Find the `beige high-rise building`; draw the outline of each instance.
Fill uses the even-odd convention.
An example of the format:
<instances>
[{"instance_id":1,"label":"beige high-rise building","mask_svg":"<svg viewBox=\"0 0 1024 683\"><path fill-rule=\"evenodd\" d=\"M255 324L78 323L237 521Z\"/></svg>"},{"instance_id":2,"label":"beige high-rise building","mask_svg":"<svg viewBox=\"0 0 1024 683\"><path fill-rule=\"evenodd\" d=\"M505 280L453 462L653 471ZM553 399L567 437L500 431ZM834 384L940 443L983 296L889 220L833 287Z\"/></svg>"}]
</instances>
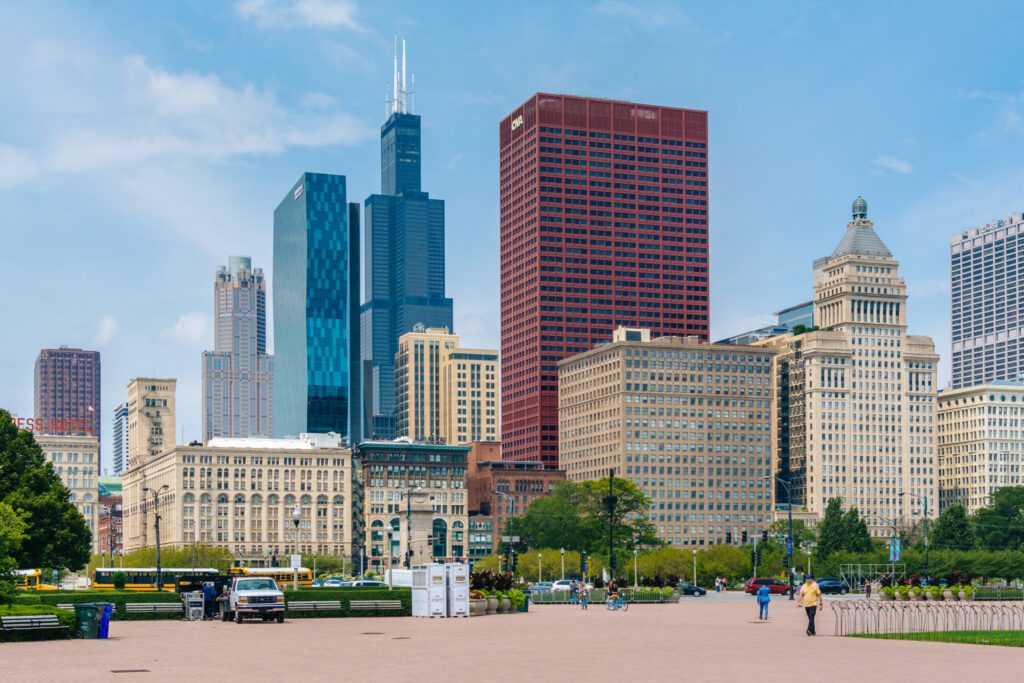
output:
<instances>
[{"instance_id":1,"label":"beige high-rise building","mask_svg":"<svg viewBox=\"0 0 1024 683\"><path fill-rule=\"evenodd\" d=\"M177 446L131 468L123 477L123 516L124 543L125 551L155 545L155 509L160 510L161 545L180 546L196 542L228 548L237 558L253 566L268 566L275 558L280 564L290 553L354 556L353 531L356 521L353 503L352 454L336 435L301 435L299 439L214 438L204 446ZM299 508L299 529L294 526L294 509Z\"/></svg>"},{"instance_id":2,"label":"beige high-rise building","mask_svg":"<svg viewBox=\"0 0 1024 683\"><path fill-rule=\"evenodd\" d=\"M430 441L453 444L467 444L476 441L498 441L500 432L499 400L500 392L498 351L460 348L458 336L449 333L447 328L419 328L401 336L395 359L396 434L418 441Z\"/></svg>"},{"instance_id":3,"label":"beige high-rise building","mask_svg":"<svg viewBox=\"0 0 1024 683\"><path fill-rule=\"evenodd\" d=\"M99 453L99 442L96 436L64 436L36 434L35 439L47 459L70 492L70 499L82 515L92 534L92 550L97 553Z\"/></svg>"},{"instance_id":4,"label":"beige high-rise building","mask_svg":"<svg viewBox=\"0 0 1024 683\"><path fill-rule=\"evenodd\" d=\"M175 444L175 403L176 379L136 378L128 383L128 397L127 438L128 446L127 461L124 466L126 470L138 466L140 456L153 457L173 448Z\"/></svg>"},{"instance_id":5,"label":"beige high-rise building","mask_svg":"<svg viewBox=\"0 0 1024 683\"><path fill-rule=\"evenodd\" d=\"M749 542L771 523L773 458L771 418L772 382L770 350L748 346L699 343L697 337L664 337L651 339L649 330L620 328L614 332L612 342L563 360L558 363L559 403L559 459L569 481L582 481L608 477L609 467L638 486L652 499L649 515L659 537L676 547Z\"/></svg>"},{"instance_id":6,"label":"beige high-rise building","mask_svg":"<svg viewBox=\"0 0 1024 683\"><path fill-rule=\"evenodd\" d=\"M936 501L938 478L935 447L937 357L932 338L907 335L906 285L898 272L898 263L875 232L867 214L867 203L860 197L853 204L853 217L833 255L814 262L814 321L822 329L770 338L755 344L777 351L774 363L778 397L774 419L777 431L779 476L792 486L792 503L821 516L830 498L842 498L844 508L856 506L875 536L890 536L893 523L909 523L921 518L924 497ZM785 485L777 486L778 501L788 501Z\"/></svg>"},{"instance_id":7,"label":"beige high-rise building","mask_svg":"<svg viewBox=\"0 0 1024 683\"><path fill-rule=\"evenodd\" d=\"M943 391L938 394L938 465L939 493L938 508L942 510L953 504L962 505L970 514L990 504L991 495L1001 487L1024 485L1024 430L1021 425L1024 414L1024 383L998 381L983 385Z\"/></svg>"}]
</instances>

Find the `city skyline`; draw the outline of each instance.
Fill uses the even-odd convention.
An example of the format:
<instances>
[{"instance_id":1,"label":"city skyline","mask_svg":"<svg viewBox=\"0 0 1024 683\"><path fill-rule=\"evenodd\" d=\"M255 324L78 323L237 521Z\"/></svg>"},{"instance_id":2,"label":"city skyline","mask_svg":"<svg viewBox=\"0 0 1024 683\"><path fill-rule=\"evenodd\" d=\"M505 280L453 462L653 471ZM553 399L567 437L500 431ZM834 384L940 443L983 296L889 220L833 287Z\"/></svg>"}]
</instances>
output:
<instances>
[{"instance_id":1,"label":"city skyline","mask_svg":"<svg viewBox=\"0 0 1024 683\"><path fill-rule=\"evenodd\" d=\"M72 6L4 8L0 52L11 67L0 79L11 96L0 108L0 202L9 249L0 258L0 283L8 293L31 280L35 294L15 309L0 366L4 403L24 418L32 411L31 362L40 349L66 345L100 350L104 358L102 417L125 398L127 380L138 375L178 378L180 442L200 436L200 375L195 356L213 342L207 276L230 253L248 253L257 263L271 264L272 210L283 188L308 169L348 176L352 200L375 192L379 156L377 136L395 29L406 33L419 78L415 112L424 120L424 171L431 190L447 200L447 295L456 300L454 328L468 346L498 347L497 123L512 107L539 90L707 109L711 119L711 339L770 323L772 312L805 299L812 284L802 265L832 249L830 226L843 215L837 209L859 193L870 201L909 286L912 333L934 336L940 359L939 386L950 380L949 237L1022 210L1020 152L1024 142L1024 100L1013 64L1011 30L994 5L962 18L948 6L886 7L867 25L854 9L716 11L695 9L690 16L668 4L605 2L530 7L495 22L493 14L385 3L323 3L346 11L302 15L294 3L240 3L211 8L156 8L145 14L127 4L108 22ZM44 253L51 268L78 282L74 289L34 277ZM555 49L550 38L571 17L581 25ZM862 44L892 44L883 58L863 54ZM956 56L941 48L955 37L964 54ZM315 76L304 74L317 58L327 67ZM680 70L654 57L678 54ZM111 443L110 420L101 419L104 442ZM70 250L83 232L99 237ZM576 49L588 51L589 61L572 59ZM155 36L153 25L177 29Z\"/></svg>"}]
</instances>

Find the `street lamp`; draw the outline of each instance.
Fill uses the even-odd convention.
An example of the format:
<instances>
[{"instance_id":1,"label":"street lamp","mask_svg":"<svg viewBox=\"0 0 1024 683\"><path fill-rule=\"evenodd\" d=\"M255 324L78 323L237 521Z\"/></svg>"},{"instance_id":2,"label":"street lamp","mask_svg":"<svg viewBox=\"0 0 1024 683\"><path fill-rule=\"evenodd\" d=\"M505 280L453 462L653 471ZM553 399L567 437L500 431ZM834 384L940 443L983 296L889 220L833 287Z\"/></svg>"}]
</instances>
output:
<instances>
[{"instance_id":1,"label":"street lamp","mask_svg":"<svg viewBox=\"0 0 1024 683\"><path fill-rule=\"evenodd\" d=\"M406 519L407 545L405 556L405 564L407 569L412 569L412 542L411 519L411 494L420 492L422 490L419 484L406 490L400 495L405 498L407 503Z\"/></svg>"},{"instance_id":2,"label":"street lamp","mask_svg":"<svg viewBox=\"0 0 1024 683\"><path fill-rule=\"evenodd\" d=\"M162 592L162 570L161 559L160 536L160 516L158 507L159 501L159 494L170 486L165 484L155 491L148 487L143 487L142 492L152 494L155 519L156 551L156 560L157 578L156 587L158 592Z\"/></svg>"},{"instance_id":3,"label":"street lamp","mask_svg":"<svg viewBox=\"0 0 1024 683\"><path fill-rule=\"evenodd\" d=\"M637 566L638 548L635 546L633 551L634 557L634 590L638 589L638 579Z\"/></svg>"},{"instance_id":4,"label":"street lamp","mask_svg":"<svg viewBox=\"0 0 1024 683\"><path fill-rule=\"evenodd\" d=\"M542 557L542 553L538 553L538 583L542 582L542 563L541 565Z\"/></svg>"},{"instance_id":5,"label":"street lamp","mask_svg":"<svg viewBox=\"0 0 1024 683\"><path fill-rule=\"evenodd\" d=\"M301 521L301 510L298 504L293 508L292 517L294 528L295 553L298 554L299 528ZM298 568L293 566L293 590L297 590L298 586L297 581L297 576Z\"/></svg>"},{"instance_id":6,"label":"street lamp","mask_svg":"<svg viewBox=\"0 0 1024 683\"><path fill-rule=\"evenodd\" d=\"M693 585L697 587L697 550L692 548L693 566Z\"/></svg>"},{"instance_id":7,"label":"street lamp","mask_svg":"<svg viewBox=\"0 0 1024 683\"><path fill-rule=\"evenodd\" d=\"M107 535L108 539L110 568L113 568L114 542L114 536L112 523L113 521L113 511L111 507L106 505L100 504L99 506L101 515L105 509L108 523ZM103 551L101 549L101 556Z\"/></svg>"},{"instance_id":8,"label":"street lamp","mask_svg":"<svg viewBox=\"0 0 1024 683\"><path fill-rule=\"evenodd\" d=\"M560 550L561 558L561 579L564 580L565 578L565 567L564 563L565 553L565 549L563 546Z\"/></svg>"},{"instance_id":9,"label":"street lamp","mask_svg":"<svg viewBox=\"0 0 1024 683\"><path fill-rule=\"evenodd\" d=\"M789 482L777 476L773 478L785 487L787 496L788 531L787 546L787 552L789 571L789 600L794 600L795 594L793 579L794 575L793 559L792 555L794 538L793 540L792 502L792 497Z\"/></svg>"},{"instance_id":10,"label":"street lamp","mask_svg":"<svg viewBox=\"0 0 1024 683\"><path fill-rule=\"evenodd\" d=\"M899 497L907 496L913 499L923 500L924 541L925 546L924 559L924 572L926 581L930 582L928 555L929 549L928 526L928 500L927 496L921 496L914 494L904 492L900 492Z\"/></svg>"}]
</instances>

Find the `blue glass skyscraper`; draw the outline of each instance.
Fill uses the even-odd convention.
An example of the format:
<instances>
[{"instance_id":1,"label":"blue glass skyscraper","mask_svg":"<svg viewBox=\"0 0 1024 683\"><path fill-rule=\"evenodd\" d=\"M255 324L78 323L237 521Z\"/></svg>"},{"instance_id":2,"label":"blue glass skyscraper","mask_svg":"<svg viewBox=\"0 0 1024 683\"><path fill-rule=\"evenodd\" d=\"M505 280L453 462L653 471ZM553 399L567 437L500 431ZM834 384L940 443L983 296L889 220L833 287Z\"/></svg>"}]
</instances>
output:
<instances>
[{"instance_id":1,"label":"blue glass skyscraper","mask_svg":"<svg viewBox=\"0 0 1024 683\"><path fill-rule=\"evenodd\" d=\"M419 116L408 113L403 40L402 70L400 79L396 52L394 99L389 104L389 115L381 130L381 194L373 194L365 201L365 299L361 311L361 321L365 424L364 435L369 438L390 438L394 436L394 366L399 337L420 322L427 327L453 327L453 301L445 296L445 250L444 201L430 198L421 188L421 121Z\"/></svg>"},{"instance_id":2,"label":"blue glass skyscraper","mask_svg":"<svg viewBox=\"0 0 1024 683\"><path fill-rule=\"evenodd\" d=\"M303 432L334 432L347 436L351 444L361 440L358 290L359 264L359 205L346 202L346 180L344 176L306 172L274 212L273 292L275 353L274 432L277 437L298 435Z\"/></svg>"}]
</instances>

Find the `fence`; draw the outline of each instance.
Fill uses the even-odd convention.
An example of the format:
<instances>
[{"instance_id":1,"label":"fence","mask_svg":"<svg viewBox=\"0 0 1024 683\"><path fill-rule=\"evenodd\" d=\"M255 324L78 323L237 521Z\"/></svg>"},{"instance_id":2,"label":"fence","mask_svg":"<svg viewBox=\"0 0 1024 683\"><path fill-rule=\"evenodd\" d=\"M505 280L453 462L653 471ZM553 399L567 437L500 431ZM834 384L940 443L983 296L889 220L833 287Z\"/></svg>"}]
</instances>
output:
<instances>
[{"instance_id":1,"label":"fence","mask_svg":"<svg viewBox=\"0 0 1024 683\"><path fill-rule=\"evenodd\" d=\"M667 596L663 589L655 588L646 589L642 588L635 590L631 588L619 590L629 603L664 603L671 597L671 590ZM541 591L532 593L530 599L535 604L569 604L571 600L570 591ZM604 602L606 598L606 593L604 589L592 589L589 594L588 599L591 604Z\"/></svg>"},{"instance_id":2,"label":"fence","mask_svg":"<svg viewBox=\"0 0 1024 683\"><path fill-rule=\"evenodd\" d=\"M898 601L830 601L834 614L836 636L870 636L900 639L953 641L960 642L1015 645L1024 644L1024 602L980 602L969 601L947 602L921 601L906 602Z\"/></svg>"}]
</instances>

